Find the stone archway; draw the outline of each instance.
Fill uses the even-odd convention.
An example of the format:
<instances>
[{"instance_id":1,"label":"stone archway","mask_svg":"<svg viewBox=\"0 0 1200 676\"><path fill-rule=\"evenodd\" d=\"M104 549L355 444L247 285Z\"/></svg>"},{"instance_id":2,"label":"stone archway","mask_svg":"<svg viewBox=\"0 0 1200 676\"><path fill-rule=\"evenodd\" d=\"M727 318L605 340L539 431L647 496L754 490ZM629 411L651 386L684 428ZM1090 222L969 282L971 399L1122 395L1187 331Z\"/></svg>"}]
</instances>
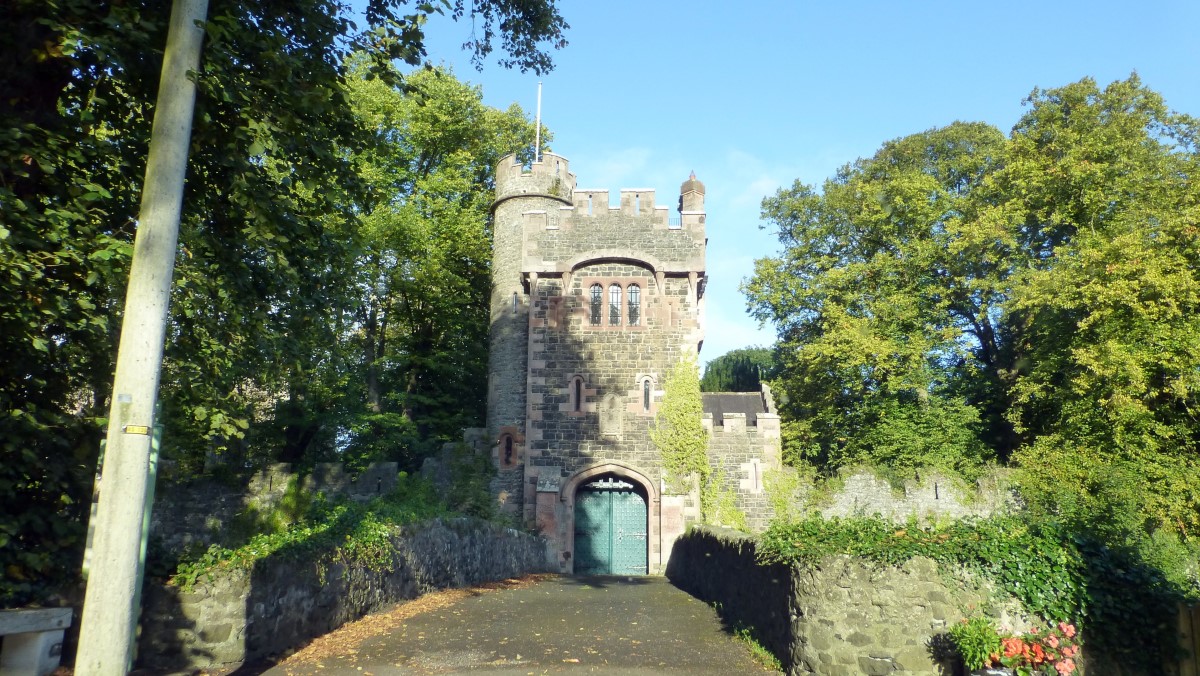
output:
<instances>
[{"instance_id":1,"label":"stone archway","mask_svg":"<svg viewBox=\"0 0 1200 676\"><path fill-rule=\"evenodd\" d=\"M630 517L630 509L637 510L637 502L627 495L631 492L644 502L645 514L645 570L641 573L658 572L661 568L660 528L660 499L654 483L640 471L621 463L610 462L596 465L577 473L564 482L559 495L559 499L568 517L564 534L566 538L564 556L567 572L577 572L576 537L577 524L576 520L581 498L586 509L593 510L600 502L599 509L611 508L618 519ZM582 518L595 518L594 511L591 516L580 514Z\"/></svg>"}]
</instances>

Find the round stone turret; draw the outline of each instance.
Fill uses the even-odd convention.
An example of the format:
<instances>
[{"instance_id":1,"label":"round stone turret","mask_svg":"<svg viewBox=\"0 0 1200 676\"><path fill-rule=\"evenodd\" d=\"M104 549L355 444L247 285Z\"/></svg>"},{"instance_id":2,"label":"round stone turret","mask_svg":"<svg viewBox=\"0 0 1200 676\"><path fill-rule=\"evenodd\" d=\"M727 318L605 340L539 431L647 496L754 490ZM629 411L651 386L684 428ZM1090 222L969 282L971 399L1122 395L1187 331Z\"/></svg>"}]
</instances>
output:
<instances>
[{"instance_id":1,"label":"round stone turret","mask_svg":"<svg viewBox=\"0 0 1200 676\"><path fill-rule=\"evenodd\" d=\"M691 212L691 213L702 214L705 208L704 203L705 187L696 177L694 170L690 175L689 179L681 185L681 193L679 203L679 210L681 214Z\"/></svg>"},{"instance_id":2,"label":"round stone turret","mask_svg":"<svg viewBox=\"0 0 1200 676\"><path fill-rule=\"evenodd\" d=\"M507 432L515 442L513 452L519 456L525 427L530 291L522 275L526 228L537 228L531 223L538 222L544 230L548 213L557 219L558 210L570 206L575 183L566 159L551 153L543 153L542 161L526 166L518 163L514 154L501 159L496 166L493 239L491 311L487 429L493 445ZM518 476L516 485L510 488L518 498L522 495Z\"/></svg>"},{"instance_id":3,"label":"round stone turret","mask_svg":"<svg viewBox=\"0 0 1200 676\"><path fill-rule=\"evenodd\" d=\"M537 196L557 198L569 206L575 186L575 176L569 172L569 162L566 158L547 152L542 154L542 160L527 166L517 162L515 154L502 158L496 167L496 206L508 199L519 196Z\"/></svg>"}]
</instances>

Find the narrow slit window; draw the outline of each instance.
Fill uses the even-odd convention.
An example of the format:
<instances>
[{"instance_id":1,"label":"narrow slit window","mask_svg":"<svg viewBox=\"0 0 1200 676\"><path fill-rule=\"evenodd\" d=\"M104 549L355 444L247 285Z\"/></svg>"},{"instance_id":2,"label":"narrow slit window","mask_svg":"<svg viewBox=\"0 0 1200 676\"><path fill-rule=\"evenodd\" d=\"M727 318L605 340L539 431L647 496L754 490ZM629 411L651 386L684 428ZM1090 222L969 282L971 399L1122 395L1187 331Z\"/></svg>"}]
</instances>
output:
<instances>
[{"instance_id":1,"label":"narrow slit window","mask_svg":"<svg viewBox=\"0 0 1200 676\"><path fill-rule=\"evenodd\" d=\"M590 325L597 326L601 324L601 317L603 297L603 287L599 284L593 284L590 288Z\"/></svg>"},{"instance_id":2,"label":"narrow slit window","mask_svg":"<svg viewBox=\"0 0 1200 676\"><path fill-rule=\"evenodd\" d=\"M628 326L636 326L640 325L640 286L636 284L631 284L628 289Z\"/></svg>"},{"instance_id":3,"label":"narrow slit window","mask_svg":"<svg viewBox=\"0 0 1200 676\"><path fill-rule=\"evenodd\" d=\"M512 464L514 451L513 444L513 440L511 436L505 436L505 447L504 454L505 464Z\"/></svg>"},{"instance_id":4,"label":"narrow slit window","mask_svg":"<svg viewBox=\"0 0 1200 676\"><path fill-rule=\"evenodd\" d=\"M512 312L514 315L517 314L519 306L518 294L515 291L512 295Z\"/></svg>"},{"instance_id":5,"label":"narrow slit window","mask_svg":"<svg viewBox=\"0 0 1200 676\"><path fill-rule=\"evenodd\" d=\"M582 396L582 378L576 377L573 384L574 391L573 408L575 412L581 412Z\"/></svg>"},{"instance_id":6,"label":"narrow slit window","mask_svg":"<svg viewBox=\"0 0 1200 676\"><path fill-rule=\"evenodd\" d=\"M650 378L643 379L643 409L645 412L649 412L651 407L651 395Z\"/></svg>"},{"instance_id":7,"label":"narrow slit window","mask_svg":"<svg viewBox=\"0 0 1200 676\"><path fill-rule=\"evenodd\" d=\"M621 322L622 288L616 284L612 284L609 289L609 324L613 326L618 326Z\"/></svg>"}]
</instances>

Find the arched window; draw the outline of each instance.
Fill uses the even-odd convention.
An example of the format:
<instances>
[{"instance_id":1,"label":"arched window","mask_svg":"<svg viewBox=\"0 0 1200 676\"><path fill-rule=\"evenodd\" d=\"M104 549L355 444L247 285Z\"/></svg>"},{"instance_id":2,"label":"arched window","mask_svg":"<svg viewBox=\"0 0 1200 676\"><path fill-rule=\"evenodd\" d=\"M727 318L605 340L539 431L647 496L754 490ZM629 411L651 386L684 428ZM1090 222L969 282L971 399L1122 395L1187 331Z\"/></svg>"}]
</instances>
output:
<instances>
[{"instance_id":1,"label":"arched window","mask_svg":"<svg viewBox=\"0 0 1200 676\"><path fill-rule=\"evenodd\" d=\"M631 284L628 288L628 326L638 326L640 323L640 287L636 284Z\"/></svg>"},{"instance_id":2,"label":"arched window","mask_svg":"<svg viewBox=\"0 0 1200 676\"><path fill-rule=\"evenodd\" d=\"M649 412L651 408L651 386L649 377L643 380L643 412Z\"/></svg>"},{"instance_id":3,"label":"arched window","mask_svg":"<svg viewBox=\"0 0 1200 676\"><path fill-rule=\"evenodd\" d=\"M577 375L571 378L568 389L568 402L570 411L576 413L582 412L582 406L584 399L584 393L583 378Z\"/></svg>"},{"instance_id":4,"label":"arched window","mask_svg":"<svg viewBox=\"0 0 1200 676\"><path fill-rule=\"evenodd\" d=\"M612 284L609 289L609 324L613 326L618 326L621 322L621 314L622 288L616 284Z\"/></svg>"},{"instance_id":5,"label":"arched window","mask_svg":"<svg viewBox=\"0 0 1200 676\"><path fill-rule=\"evenodd\" d=\"M514 315L518 313L519 303L518 295L515 291L512 295L512 312Z\"/></svg>"},{"instance_id":6,"label":"arched window","mask_svg":"<svg viewBox=\"0 0 1200 676\"><path fill-rule=\"evenodd\" d=\"M603 287L597 283L590 286L590 325L597 326L601 324L601 317L603 297Z\"/></svg>"},{"instance_id":7,"label":"arched window","mask_svg":"<svg viewBox=\"0 0 1200 676\"><path fill-rule=\"evenodd\" d=\"M499 445L499 464L501 468L510 468L515 466L519 463L518 452L518 448L512 433L506 432L500 436Z\"/></svg>"}]
</instances>

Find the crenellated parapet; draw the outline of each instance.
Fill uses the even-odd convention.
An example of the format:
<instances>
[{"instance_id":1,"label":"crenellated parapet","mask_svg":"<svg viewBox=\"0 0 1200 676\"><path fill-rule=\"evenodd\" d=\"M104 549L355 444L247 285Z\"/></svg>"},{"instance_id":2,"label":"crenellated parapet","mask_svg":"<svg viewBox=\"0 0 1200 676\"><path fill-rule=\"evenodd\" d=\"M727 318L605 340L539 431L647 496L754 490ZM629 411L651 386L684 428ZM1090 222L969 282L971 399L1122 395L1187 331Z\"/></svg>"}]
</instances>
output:
<instances>
[{"instance_id":1,"label":"crenellated parapet","mask_svg":"<svg viewBox=\"0 0 1200 676\"><path fill-rule=\"evenodd\" d=\"M569 170L569 162L566 158L547 152L542 154L541 160L527 165L520 163L514 155L506 156L497 164L495 174L496 205L514 197L549 197L560 201L565 205L571 205L571 198L576 186L576 178Z\"/></svg>"},{"instance_id":2,"label":"crenellated parapet","mask_svg":"<svg viewBox=\"0 0 1200 676\"><path fill-rule=\"evenodd\" d=\"M544 205L522 211L527 225L547 230L561 230L576 227L605 226L615 219L623 226L635 231L671 230L703 239L705 222L703 184L692 175L681 187L676 209L656 203L657 191L652 188L621 188L616 206L611 204L611 191L606 188L579 188L566 158L550 153L544 153L540 161L529 164L518 163L515 155L506 156L496 165L496 198L493 209L515 198L525 197L548 198L558 203L557 208L548 208Z\"/></svg>"},{"instance_id":3,"label":"crenellated parapet","mask_svg":"<svg viewBox=\"0 0 1200 676\"><path fill-rule=\"evenodd\" d=\"M704 293L706 240L703 185L692 175L681 187L677 210L657 203L657 191L652 188L625 188L618 191L617 205L611 204L610 190L579 188L565 158L546 152L540 162L522 166L512 155L503 159L496 167L496 200L493 207L499 223L518 227L511 235L501 232L500 237L519 237L519 259L515 261L527 292L533 277L545 278L571 274L581 267L600 261L630 261L648 268L661 281L663 276L688 278L694 293Z\"/></svg>"}]
</instances>

